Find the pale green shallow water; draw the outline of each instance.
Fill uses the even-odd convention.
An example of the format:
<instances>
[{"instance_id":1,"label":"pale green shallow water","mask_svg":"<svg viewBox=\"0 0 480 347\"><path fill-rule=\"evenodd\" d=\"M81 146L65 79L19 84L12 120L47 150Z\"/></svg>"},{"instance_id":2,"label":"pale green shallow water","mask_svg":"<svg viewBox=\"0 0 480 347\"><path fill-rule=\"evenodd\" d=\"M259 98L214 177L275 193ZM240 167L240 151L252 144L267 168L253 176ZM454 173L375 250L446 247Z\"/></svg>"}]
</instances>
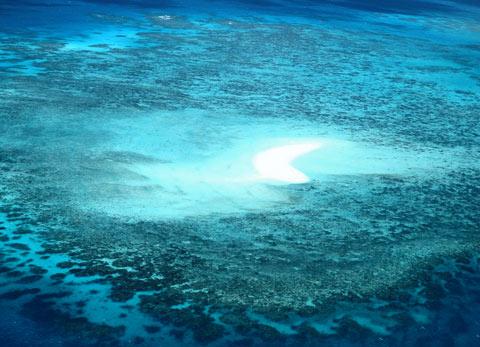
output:
<instances>
[{"instance_id":1,"label":"pale green shallow water","mask_svg":"<svg viewBox=\"0 0 480 347\"><path fill-rule=\"evenodd\" d=\"M402 5L351 2L317 5L307 2L231 3L83 2L66 4L55 2L0 3L0 192L2 196L0 222L0 309L8 313L0 323L0 336L5 346L111 346L120 345L171 346L210 345L265 346L473 346L478 340L479 285L478 256L479 196L480 26L476 4L407 2ZM320 142L323 146L291 162L310 181L292 185L259 176L254 157L270 148Z\"/></svg>"}]
</instances>

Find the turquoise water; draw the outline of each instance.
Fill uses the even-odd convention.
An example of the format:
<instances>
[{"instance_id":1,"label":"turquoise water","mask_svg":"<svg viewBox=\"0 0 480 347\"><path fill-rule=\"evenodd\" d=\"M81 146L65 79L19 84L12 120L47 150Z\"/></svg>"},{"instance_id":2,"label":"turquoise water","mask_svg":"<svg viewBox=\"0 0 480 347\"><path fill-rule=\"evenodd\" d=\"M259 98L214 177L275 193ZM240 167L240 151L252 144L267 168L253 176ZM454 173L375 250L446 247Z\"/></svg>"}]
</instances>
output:
<instances>
[{"instance_id":1,"label":"turquoise water","mask_svg":"<svg viewBox=\"0 0 480 347\"><path fill-rule=\"evenodd\" d=\"M471 346L480 345L480 279L479 260L480 190L480 4L474 1L407 1L403 2L339 1L93 1L0 1L0 334L0 346ZM307 146L310 150L296 156L291 153Z\"/></svg>"}]
</instances>

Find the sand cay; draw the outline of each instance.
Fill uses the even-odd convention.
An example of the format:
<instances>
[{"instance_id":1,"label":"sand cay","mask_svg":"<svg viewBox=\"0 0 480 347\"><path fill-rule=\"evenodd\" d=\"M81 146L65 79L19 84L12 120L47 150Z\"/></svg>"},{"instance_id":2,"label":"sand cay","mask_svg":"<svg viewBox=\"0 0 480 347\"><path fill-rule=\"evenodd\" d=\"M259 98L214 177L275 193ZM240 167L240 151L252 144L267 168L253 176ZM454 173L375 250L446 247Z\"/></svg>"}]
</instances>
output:
<instances>
[{"instance_id":1,"label":"sand cay","mask_svg":"<svg viewBox=\"0 0 480 347\"><path fill-rule=\"evenodd\" d=\"M253 159L253 164L261 179L277 181L287 183L305 183L309 181L309 177L291 165L296 158L318 149L323 145L320 142L308 143L294 144L276 147L258 153Z\"/></svg>"}]
</instances>

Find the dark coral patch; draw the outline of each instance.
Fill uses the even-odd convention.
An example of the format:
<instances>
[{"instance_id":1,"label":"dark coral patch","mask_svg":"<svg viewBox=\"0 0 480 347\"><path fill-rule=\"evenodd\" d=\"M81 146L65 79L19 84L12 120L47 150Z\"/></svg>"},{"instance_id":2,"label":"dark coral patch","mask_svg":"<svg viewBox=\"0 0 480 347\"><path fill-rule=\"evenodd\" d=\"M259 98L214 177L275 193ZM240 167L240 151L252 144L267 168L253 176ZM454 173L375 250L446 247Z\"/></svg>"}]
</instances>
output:
<instances>
[{"instance_id":1,"label":"dark coral patch","mask_svg":"<svg viewBox=\"0 0 480 347\"><path fill-rule=\"evenodd\" d=\"M38 294L41 290L37 288L31 288L29 289L14 290L1 294L0 295L0 299L11 300L15 300L23 296L30 295Z\"/></svg>"},{"instance_id":2,"label":"dark coral patch","mask_svg":"<svg viewBox=\"0 0 480 347\"><path fill-rule=\"evenodd\" d=\"M20 250L26 251L30 250L30 247L28 245L21 243L8 243L10 244L6 244L6 245L15 249Z\"/></svg>"}]
</instances>

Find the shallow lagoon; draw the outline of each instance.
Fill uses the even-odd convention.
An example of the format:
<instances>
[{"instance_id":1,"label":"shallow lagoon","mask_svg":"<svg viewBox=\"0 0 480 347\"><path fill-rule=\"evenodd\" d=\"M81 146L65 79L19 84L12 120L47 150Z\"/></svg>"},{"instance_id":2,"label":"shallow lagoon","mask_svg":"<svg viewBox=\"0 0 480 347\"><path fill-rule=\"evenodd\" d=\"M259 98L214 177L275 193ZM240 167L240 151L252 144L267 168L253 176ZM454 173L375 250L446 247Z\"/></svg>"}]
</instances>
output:
<instances>
[{"instance_id":1,"label":"shallow lagoon","mask_svg":"<svg viewBox=\"0 0 480 347\"><path fill-rule=\"evenodd\" d=\"M0 137L1 241L0 292L0 337L4 346L188 346L192 345L283 346L472 346L479 343L479 212L480 10L475 4L462 2L382 4L356 1L316 5L309 2L163 2L133 1L78 1L23 1L0 3ZM291 161L290 165L304 175L298 182L274 179L283 176L258 166L255 157L272 149L314 143L323 145Z\"/></svg>"}]
</instances>

